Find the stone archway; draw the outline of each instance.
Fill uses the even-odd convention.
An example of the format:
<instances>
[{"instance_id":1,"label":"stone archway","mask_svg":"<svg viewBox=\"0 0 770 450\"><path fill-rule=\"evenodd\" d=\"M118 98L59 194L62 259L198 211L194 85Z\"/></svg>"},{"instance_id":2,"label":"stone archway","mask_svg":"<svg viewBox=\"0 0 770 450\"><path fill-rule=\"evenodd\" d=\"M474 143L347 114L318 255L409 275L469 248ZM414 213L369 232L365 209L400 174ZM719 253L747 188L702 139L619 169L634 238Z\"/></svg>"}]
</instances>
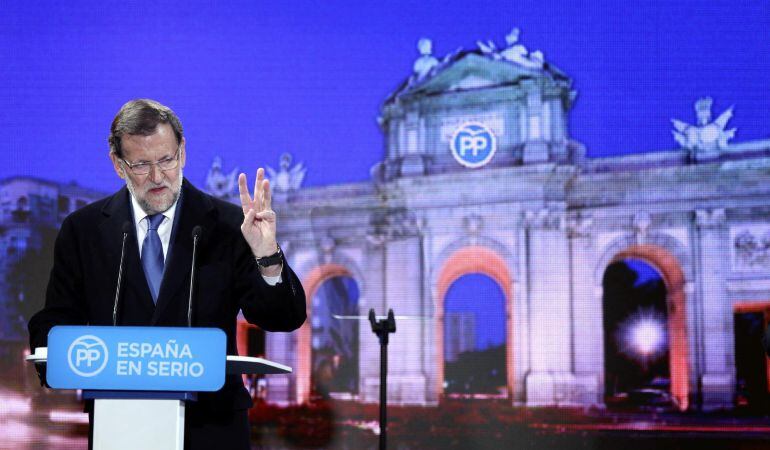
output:
<instances>
[{"instance_id":1,"label":"stone archway","mask_svg":"<svg viewBox=\"0 0 770 450\"><path fill-rule=\"evenodd\" d=\"M506 313L506 359L507 385L509 396L513 396L514 376L513 330L513 306L512 279L504 259L497 253L485 247L479 246L469 246L458 249L446 258L440 267L435 287L436 323L435 333L436 339L437 383L437 393L439 397L443 392L444 372L444 303L446 295L453 282L465 274L480 273L488 276L500 286L504 294Z\"/></svg>"},{"instance_id":2,"label":"stone archway","mask_svg":"<svg viewBox=\"0 0 770 450\"><path fill-rule=\"evenodd\" d=\"M298 403L305 403L309 400L312 386L312 352L311 348L312 330L311 323L308 319L297 332L297 356L296 379L296 398ZM306 299L307 317L312 317L312 299L323 282L331 278L343 276L354 278L352 272L342 265L334 263L330 263L315 267L303 278L302 284L306 291Z\"/></svg>"},{"instance_id":3,"label":"stone archway","mask_svg":"<svg viewBox=\"0 0 770 450\"><path fill-rule=\"evenodd\" d=\"M762 301L740 301L733 303L733 314L760 314L763 319L762 322L761 330L765 330L770 322L770 301L764 300ZM738 332L738 324L734 322L733 334L735 341L735 346L734 367L736 374L736 386L739 386L740 376L739 361L741 357L739 349ZM765 353L764 358L764 376L766 380L765 389L765 394L770 397L770 358ZM740 402L740 397L750 392L751 388L745 385L746 391L742 391L739 387L736 397L736 407L742 406ZM756 347L747 345L741 349L744 352L750 353L754 348L758 348L761 341L757 338ZM761 408L762 412L766 411L766 402ZM747 401L753 401L750 397ZM746 401L746 396L742 398Z\"/></svg>"},{"instance_id":4,"label":"stone archway","mask_svg":"<svg viewBox=\"0 0 770 450\"><path fill-rule=\"evenodd\" d=\"M668 325L668 333L670 337L669 363L671 380L671 395L676 400L678 408L682 411L688 410L690 385L689 374L689 346L687 326L685 287L685 277L680 263L674 255L664 248L654 244L634 244L615 254L609 262L604 266L604 271L612 263L628 259L638 259L646 262L659 271L665 284L667 293Z\"/></svg>"}]
</instances>

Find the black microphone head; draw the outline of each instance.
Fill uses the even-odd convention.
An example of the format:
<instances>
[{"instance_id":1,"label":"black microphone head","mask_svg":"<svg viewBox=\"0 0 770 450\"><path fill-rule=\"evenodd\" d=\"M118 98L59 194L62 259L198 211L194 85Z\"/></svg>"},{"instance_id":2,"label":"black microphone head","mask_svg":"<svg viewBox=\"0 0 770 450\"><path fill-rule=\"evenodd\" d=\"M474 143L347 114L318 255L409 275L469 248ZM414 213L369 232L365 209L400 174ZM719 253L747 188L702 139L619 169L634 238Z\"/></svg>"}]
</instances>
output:
<instances>
[{"instance_id":1,"label":"black microphone head","mask_svg":"<svg viewBox=\"0 0 770 450\"><path fill-rule=\"evenodd\" d=\"M200 238L201 234L202 236L203 229L201 226L197 225L193 228L192 233L192 237L193 239Z\"/></svg>"},{"instance_id":2,"label":"black microphone head","mask_svg":"<svg viewBox=\"0 0 770 450\"><path fill-rule=\"evenodd\" d=\"M128 221L124 221L122 225L122 232L125 234L129 234L131 231L132 224Z\"/></svg>"}]
</instances>

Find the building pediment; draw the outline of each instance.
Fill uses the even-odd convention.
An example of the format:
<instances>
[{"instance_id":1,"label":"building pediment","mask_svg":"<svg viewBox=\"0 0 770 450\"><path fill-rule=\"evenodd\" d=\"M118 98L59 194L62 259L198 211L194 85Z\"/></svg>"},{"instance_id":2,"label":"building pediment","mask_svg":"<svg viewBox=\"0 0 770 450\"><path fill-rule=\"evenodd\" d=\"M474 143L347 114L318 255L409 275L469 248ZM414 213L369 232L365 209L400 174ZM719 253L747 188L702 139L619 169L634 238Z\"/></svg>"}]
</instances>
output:
<instances>
[{"instance_id":1,"label":"building pediment","mask_svg":"<svg viewBox=\"0 0 770 450\"><path fill-rule=\"evenodd\" d=\"M515 84L524 79L528 79L562 77L566 79L559 71L547 66L541 69L529 68L504 60L495 60L483 55L472 52L464 52L437 67L425 78L418 80L412 78L406 81L391 98L420 95L434 95L444 93L480 89L484 89Z\"/></svg>"}]
</instances>

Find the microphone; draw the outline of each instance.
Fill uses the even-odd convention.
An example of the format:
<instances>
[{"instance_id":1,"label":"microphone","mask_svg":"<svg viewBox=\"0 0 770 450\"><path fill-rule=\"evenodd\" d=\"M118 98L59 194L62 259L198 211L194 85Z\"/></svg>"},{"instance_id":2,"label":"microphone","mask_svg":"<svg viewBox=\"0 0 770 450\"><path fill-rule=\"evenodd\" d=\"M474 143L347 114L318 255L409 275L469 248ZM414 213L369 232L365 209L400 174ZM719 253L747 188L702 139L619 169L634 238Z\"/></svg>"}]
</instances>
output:
<instances>
[{"instance_id":1,"label":"microphone","mask_svg":"<svg viewBox=\"0 0 770 450\"><path fill-rule=\"evenodd\" d=\"M190 286L188 304L187 319L188 327L192 327L192 305L194 288L195 270L196 266L195 263L196 259L197 249L198 242L202 234L203 230L201 226L197 225L192 230L193 247L192 260L190 282Z\"/></svg>"},{"instance_id":2,"label":"microphone","mask_svg":"<svg viewBox=\"0 0 770 450\"><path fill-rule=\"evenodd\" d=\"M132 224L128 221L124 221L122 225L122 231L123 235L122 239L121 252L116 289L113 308L113 326L116 326L117 322L117 314L118 310L120 293L122 282L122 275L124 262L125 248L125 244L128 236L131 230Z\"/></svg>"}]
</instances>

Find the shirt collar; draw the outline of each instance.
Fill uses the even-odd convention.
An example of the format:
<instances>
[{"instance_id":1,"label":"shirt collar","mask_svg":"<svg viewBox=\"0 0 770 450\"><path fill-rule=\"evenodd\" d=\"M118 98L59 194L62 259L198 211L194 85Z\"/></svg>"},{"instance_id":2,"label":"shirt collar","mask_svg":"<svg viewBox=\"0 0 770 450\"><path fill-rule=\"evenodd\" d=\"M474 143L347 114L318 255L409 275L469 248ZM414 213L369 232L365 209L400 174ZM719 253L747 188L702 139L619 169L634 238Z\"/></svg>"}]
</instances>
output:
<instances>
[{"instance_id":1,"label":"shirt collar","mask_svg":"<svg viewBox=\"0 0 770 450\"><path fill-rule=\"evenodd\" d=\"M135 227L138 227L142 220L149 215L143 210L134 196L130 194L131 201L134 219L134 223ZM179 199L178 195L177 198L173 204L169 208L169 209L163 212L162 215L167 218L173 223L176 211L176 209Z\"/></svg>"}]
</instances>

